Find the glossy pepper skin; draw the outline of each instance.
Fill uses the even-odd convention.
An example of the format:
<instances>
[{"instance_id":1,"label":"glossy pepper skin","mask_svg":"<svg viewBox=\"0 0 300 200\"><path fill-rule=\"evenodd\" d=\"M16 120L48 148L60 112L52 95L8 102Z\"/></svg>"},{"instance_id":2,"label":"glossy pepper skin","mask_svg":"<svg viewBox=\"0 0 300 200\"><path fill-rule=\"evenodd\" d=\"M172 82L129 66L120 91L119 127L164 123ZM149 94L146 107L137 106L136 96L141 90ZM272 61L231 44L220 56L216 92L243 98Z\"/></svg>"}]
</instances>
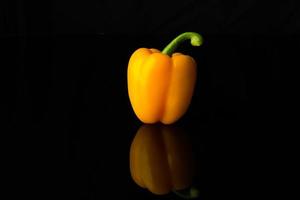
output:
<instances>
[{"instance_id":1,"label":"glossy pepper skin","mask_svg":"<svg viewBox=\"0 0 300 200\"><path fill-rule=\"evenodd\" d=\"M142 126L138 131L132 142L130 150L130 171L133 179L141 188L146 188L151 192L158 195L166 194L172 191L180 190L188 188L192 183L194 172L194 161L190 143L188 138L181 129L178 129L174 127L151 125L147 124Z\"/></svg>"},{"instance_id":2,"label":"glossy pepper skin","mask_svg":"<svg viewBox=\"0 0 300 200\"><path fill-rule=\"evenodd\" d=\"M129 61L127 74L128 78L128 92L130 101L133 109L137 117L144 123L152 123L161 122L165 124L172 124L184 115L190 104L192 98L197 76L196 62L192 57L179 53L173 53L178 44L184 40L191 39L192 45L198 46L202 43L202 39L200 35L192 32L188 32L178 36L161 52L156 49L138 48L132 55Z\"/></svg>"}]
</instances>

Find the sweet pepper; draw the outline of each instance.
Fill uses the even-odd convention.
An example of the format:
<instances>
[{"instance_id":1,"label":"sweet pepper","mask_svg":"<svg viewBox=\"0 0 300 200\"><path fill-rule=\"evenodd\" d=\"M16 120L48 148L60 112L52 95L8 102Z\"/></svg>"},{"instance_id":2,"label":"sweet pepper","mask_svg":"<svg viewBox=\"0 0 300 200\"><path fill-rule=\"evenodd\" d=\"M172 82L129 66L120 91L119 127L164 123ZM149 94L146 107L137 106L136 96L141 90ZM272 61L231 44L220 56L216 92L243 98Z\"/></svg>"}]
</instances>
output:
<instances>
[{"instance_id":1,"label":"sweet pepper","mask_svg":"<svg viewBox=\"0 0 300 200\"><path fill-rule=\"evenodd\" d=\"M183 116L190 104L193 93L196 80L196 62L192 57L179 53L173 53L179 44L186 40L190 39L193 46L200 46L202 43L202 38L198 33L190 32L182 33L167 45L162 52L156 49L138 48L132 55L129 60L127 73L128 83L128 92L130 101L133 109L137 117L144 123L155 123L160 121L165 124L169 124L173 123Z\"/></svg>"},{"instance_id":2,"label":"sweet pepper","mask_svg":"<svg viewBox=\"0 0 300 200\"><path fill-rule=\"evenodd\" d=\"M183 197L196 197L198 192L195 188L191 187L195 170L192 148L189 139L186 135L183 130L175 127L145 124L140 127L131 144L130 151L130 171L133 179L141 188L146 188L151 192L158 195L166 194L172 191L181 197L185 194L180 190L185 190L189 192Z\"/></svg>"}]
</instances>

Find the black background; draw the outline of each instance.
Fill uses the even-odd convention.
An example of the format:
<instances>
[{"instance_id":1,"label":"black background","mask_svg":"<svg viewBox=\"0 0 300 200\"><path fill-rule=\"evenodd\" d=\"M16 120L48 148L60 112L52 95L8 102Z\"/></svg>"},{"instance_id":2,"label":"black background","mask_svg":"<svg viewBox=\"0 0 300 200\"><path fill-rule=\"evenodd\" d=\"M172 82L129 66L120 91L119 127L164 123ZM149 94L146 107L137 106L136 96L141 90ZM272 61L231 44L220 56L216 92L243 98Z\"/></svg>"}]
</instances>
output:
<instances>
[{"instance_id":1,"label":"black background","mask_svg":"<svg viewBox=\"0 0 300 200\"><path fill-rule=\"evenodd\" d=\"M1 60L1 75L3 100L2 113L6 113L3 124L9 126L9 136L14 137L6 155L12 152L14 156L9 156L8 168L13 170L8 186L30 187L24 190L14 189L11 194L35 196L42 199L50 196L67 199L109 199L116 198L135 199L177 199L172 194L159 197L139 188L131 179L128 166L130 144L137 130L142 124L135 116L131 108L127 93L126 74L128 60L133 51L140 47L156 48L161 49L181 32L192 31L201 33L204 38L203 46L195 48L185 43L178 50L194 57L198 64L198 81L191 105L185 116L175 124L186 131L193 139L193 146L197 155L198 173L195 182L200 189L202 199L232 198L236 199L255 198L266 198L277 190L281 177L280 172L284 157L279 146L283 146L282 135L286 133L286 122L289 115L291 101L287 96L287 92L282 83L282 72L297 66L299 47L299 8L297 1L223 1L219 0L203 1L185 1L178 3L171 1L76 1L67 0L63 1L1 1L1 48L5 50Z\"/></svg>"}]
</instances>

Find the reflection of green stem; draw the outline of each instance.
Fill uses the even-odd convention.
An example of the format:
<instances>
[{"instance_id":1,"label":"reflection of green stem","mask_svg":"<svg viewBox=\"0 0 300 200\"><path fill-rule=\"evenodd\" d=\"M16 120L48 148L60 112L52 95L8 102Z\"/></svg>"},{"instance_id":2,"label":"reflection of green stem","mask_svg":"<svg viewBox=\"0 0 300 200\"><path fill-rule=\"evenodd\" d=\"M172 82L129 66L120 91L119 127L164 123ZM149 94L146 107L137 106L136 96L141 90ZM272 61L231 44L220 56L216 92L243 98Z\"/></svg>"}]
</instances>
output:
<instances>
[{"instance_id":1,"label":"reflection of green stem","mask_svg":"<svg viewBox=\"0 0 300 200\"><path fill-rule=\"evenodd\" d=\"M199 190L197 188L193 187L191 187L188 192L179 191L173 190L173 193L182 198L187 199L193 199L199 197Z\"/></svg>"}]
</instances>

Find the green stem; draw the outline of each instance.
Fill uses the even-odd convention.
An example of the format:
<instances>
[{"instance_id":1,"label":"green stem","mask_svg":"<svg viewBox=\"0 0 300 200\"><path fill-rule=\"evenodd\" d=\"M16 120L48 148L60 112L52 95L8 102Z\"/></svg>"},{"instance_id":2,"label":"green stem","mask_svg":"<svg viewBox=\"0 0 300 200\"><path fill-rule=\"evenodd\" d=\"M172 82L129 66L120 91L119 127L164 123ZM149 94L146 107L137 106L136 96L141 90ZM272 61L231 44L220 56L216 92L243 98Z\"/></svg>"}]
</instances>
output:
<instances>
[{"instance_id":1,"label":"green stem","mask_svg":"<svg viewBox=\"0 0 300 200\"><path fill-rule=\"evenodd\" d=\"M182 198L187 199L194 199L198 197L199 197L199 190L194 187L191 187L187 192L185 191L179 191L173 190L173 193Z\"/></svg>"},{"instance_id":2,"label":"green stem","mask_svg":"<svg viewBox=\"0 0 300 200\"><path fill-rule=\"evenodd\" d=\"M167 55L171 56L174 51L175 51L179 44L180 44L186 40L191 40L191 45L194 46L199 46L203 43L203 39L201 35L197 33L193 32L186 32L181 34L174 39L163 49L162 53Z\"/></svg>"}]
</instances>

